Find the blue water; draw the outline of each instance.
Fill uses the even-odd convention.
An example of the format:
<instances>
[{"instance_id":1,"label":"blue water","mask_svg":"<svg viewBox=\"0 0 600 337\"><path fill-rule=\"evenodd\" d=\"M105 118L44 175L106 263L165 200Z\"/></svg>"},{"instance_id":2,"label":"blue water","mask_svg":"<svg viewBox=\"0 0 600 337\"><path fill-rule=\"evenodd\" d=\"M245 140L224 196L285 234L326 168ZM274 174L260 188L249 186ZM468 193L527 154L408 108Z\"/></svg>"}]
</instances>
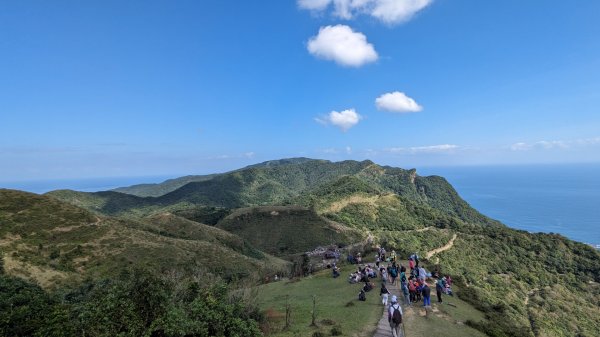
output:
<instances>
[{"instance_id":1,"label":"blue water","mask_svg":"<svg viewBox=\"0 0 600 337\"><path fill-rule=\"evenodd\" d=\"M497 166L426 168L416 170L421 175L440 175L445 177L468 203L485 215L498 220L511 227L534 232L558 233L574 240L600 246L600 164L582 164L577 165Z\"/></svg>"}]
</instances>

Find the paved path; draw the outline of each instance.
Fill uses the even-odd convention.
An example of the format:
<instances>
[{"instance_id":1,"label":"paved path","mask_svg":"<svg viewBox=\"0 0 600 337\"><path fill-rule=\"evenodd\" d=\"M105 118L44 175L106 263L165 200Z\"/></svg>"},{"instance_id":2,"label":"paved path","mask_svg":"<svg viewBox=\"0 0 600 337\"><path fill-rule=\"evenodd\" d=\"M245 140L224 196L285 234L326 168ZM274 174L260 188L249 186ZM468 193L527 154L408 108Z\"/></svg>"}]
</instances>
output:
<instances>
[{"instance_id":1,"label":"paved path","mask_svg":"<svg viewBox=\"0 0 600 337\"><path fill-rule=\"evenodd\" d=\"M383 308L383 313L373 337L393 337L390 326L388 322L388 316L387 312L388 308L387 306ZM390 292L388 303L390 302L393 295L397 296L400 303L404 300L404 298L399 288L399 281L397 280L394 286L389 285L389 282L387 287ZM403 311L405 310L404 304L402 307ZM376 290L377 288L373 289ZM402 337L402 331L401 334Z\"/></svg>"}]
</instances>

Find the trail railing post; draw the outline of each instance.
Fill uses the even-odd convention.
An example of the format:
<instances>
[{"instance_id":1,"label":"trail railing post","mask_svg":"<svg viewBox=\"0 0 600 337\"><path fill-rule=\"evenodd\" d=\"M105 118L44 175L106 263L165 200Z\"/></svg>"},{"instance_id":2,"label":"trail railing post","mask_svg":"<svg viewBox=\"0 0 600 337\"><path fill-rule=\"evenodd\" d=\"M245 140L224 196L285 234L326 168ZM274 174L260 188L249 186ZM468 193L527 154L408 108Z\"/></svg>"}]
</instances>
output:
<instances>
[{"instance_id":1,"label":"trail railing post","mask_svg":"<svg viewBox=\"0 0 600 337\"><path fill-rule=\"evenodd\" d=\"M316 297L317 296L313 295L313 304L312 315L312 319L311 326L316 326Z\"/></svg>"},{"instance_id":2,"label":"trail railing post","mask_svg":"<svg viewBox=\"0 0 600 337\"><path fill-rule=\"evenodd\" d=\"M291 323L291 308L289 304L289 295L286 295L285 317L285 325L284 329L288 329L290 327Z\"/></svg>"}]
</instances>

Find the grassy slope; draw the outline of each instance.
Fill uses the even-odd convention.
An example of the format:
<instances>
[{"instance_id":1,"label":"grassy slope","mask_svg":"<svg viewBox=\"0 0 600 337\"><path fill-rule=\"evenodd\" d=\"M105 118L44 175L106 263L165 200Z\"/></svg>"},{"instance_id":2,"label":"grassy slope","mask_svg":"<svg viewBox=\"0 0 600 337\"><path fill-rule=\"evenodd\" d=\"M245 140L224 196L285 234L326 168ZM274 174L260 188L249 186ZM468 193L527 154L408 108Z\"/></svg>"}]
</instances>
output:
<instances>
[{"instance_id":1,"label":"grassy slope","mask_svg":"<svg viewBox=\"0 0 600 337\"><path fill-rule=\"evenodd\" d=\"M247 240L253 245L266 252L279 256L288 256L312 250L316 247L334 244L348 244L362 240L362 235L359 231L336 224L321 217L311 210L302 207L292 206L269 206L267 207L256 207L236 210L217 224L218 227L233 233Z\"/></svg>"},{"instance_id":2,"label":"grassy slope","mask_svg":"<svg viewBox=\"0 0 600 337\"><path fill-rule=\"evenodd\" d=\"M313 332L319 330L325 332L327 336L332 326L339 326L345 336L370 336L374 330L375 326L381 315L381 305L377 288L367 294L367 302L358 302L357 297L361 286L357 284L349 284L345 278L354 268L350 266L342 268L342 276L336 279L331 278L331 270L325 270L295 282L281 281L268 284L259 287L259 306L266 311L269 318L271 334L275 336L311 336ZM285 321L285 308L287 296L292 309L291 316L292 324L290 330L282 331ZM310 327L313 295L317 297L317 316L318 328ZM350 302L352 306L345 306Z\"/></svg>"},{"instance_id":3,"label":"grassy slope","mask_svg":"<svg viewBox=\"0 0 600 337\"><path fill-rule=\"evenodd\" d=\"M4 252L7 271L12 274L37 281L46 287L79 282L86 277L102 277L114 275L124 268L134 265L140 266L144 265L156 270L168 270L175 269L188 273L209 273L227 278L253 275L256 271L272 273L288 269L288 263L260 252L235 235L210 226L199 224L171 215L160 215L136 221L97 216L87 211L49 197L11 190L0 190L0 219L1 227L0 246Z\"/></svg>"}]
</instances>

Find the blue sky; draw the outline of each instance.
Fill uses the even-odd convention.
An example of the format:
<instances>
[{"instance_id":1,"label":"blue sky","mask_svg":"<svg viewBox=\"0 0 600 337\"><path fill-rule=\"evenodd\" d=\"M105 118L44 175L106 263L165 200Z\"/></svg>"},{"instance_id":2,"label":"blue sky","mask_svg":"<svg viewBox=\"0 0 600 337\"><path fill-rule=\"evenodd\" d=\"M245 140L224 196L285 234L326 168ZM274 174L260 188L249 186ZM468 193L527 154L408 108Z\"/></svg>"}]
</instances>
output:
<instances>
[{"instance_id":1,"label":"blue sky","mask_svg":"<svg viewBox=\"0 0 600 337\"><path fill-rule=\"evenodd\" d=\"M578 1L576 5L567 1L365 0L338 1L338 8L327 0L201 1L24 1L0 2L0 182L69 178L173 175L218 172L269 159L302 156L335 160L362 159L403 167L460 165L600 162L600 1ZM375 99L390 94L388 103L377 105ZM340 38L354 45L337 48Z\"/></svg>"}]
</instances>

